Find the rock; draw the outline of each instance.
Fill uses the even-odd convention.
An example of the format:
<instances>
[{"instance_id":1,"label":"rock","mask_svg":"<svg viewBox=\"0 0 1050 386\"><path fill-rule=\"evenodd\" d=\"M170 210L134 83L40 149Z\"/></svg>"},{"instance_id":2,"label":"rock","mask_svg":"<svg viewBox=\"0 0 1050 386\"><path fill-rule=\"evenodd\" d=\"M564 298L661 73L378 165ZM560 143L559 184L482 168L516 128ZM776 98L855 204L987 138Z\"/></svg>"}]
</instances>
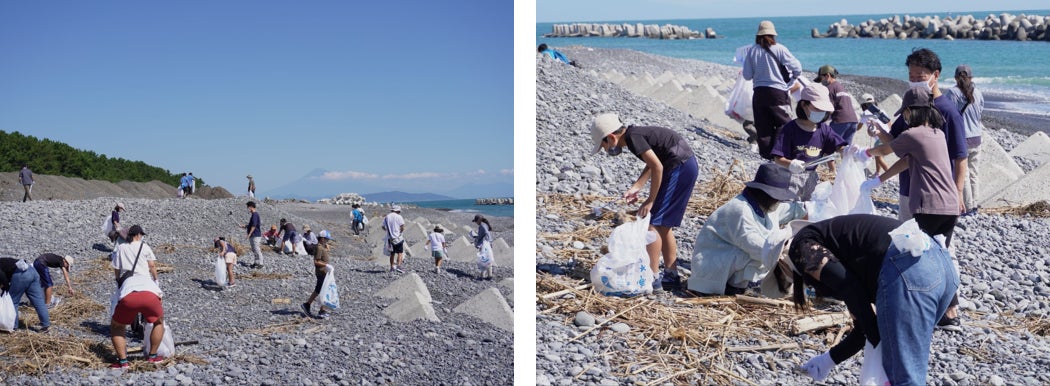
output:
<instances>
[{"instance_id":1,"label":"rock","mask_svg":"<svg viewBox=\"0 0 1050 386\"><path fill-rule=\"evenodd\" d=\"M591 327L595 325L595 317L585 311L581 311L576 314L574 321L575 325L581 327Z\"/></svg>"}]
</instances>

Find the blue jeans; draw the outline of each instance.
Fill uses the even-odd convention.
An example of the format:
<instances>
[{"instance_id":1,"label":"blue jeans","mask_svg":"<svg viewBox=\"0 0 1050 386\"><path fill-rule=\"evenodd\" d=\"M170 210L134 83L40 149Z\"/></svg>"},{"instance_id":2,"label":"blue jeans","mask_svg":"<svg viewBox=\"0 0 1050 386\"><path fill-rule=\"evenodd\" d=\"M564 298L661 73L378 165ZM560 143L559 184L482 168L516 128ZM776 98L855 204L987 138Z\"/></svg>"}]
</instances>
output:
<instances>
[{"instance_id":1,"label":"blue jeans","mask_svg":"<svg viewBox=\"0 0 1050 386\"><path fill-rule=\"evenodd\" d=\"M16 309L16 319L17 321L18 306L21 301L23 294L27 295L29 301L35 309L41 324L42 328L48 328L50 324L48 309L44 299L44 293L40 283L40 278L35 269L30 268L24 271L15 270L10 282L10 294Z\"/></svg>"},{"instance_id":2,"label":"blue jeans","mask_svg":"<svg viewBox=\"0 0 1050 386\"><path fill-rule=\"evenodd\" d=\"M877 321L881 337L883 366L892 385L925 385L933 330L938 320L944 315L953 296L959 285L959 276L946 249L942 248L931 239L932 247L920 256L915 258L908 252L899 252L892 244L886 254L879 276L876 300Z\"/></svg>"},{"instance_id":3,"label":"blue jeans","mask_svg":"<svg viewBox=\"0 0 1050 386\"><path fill-rule=\"evenodd\" d=\"M847 145L852 144L852 140L858 126L858 122L846 122L842 123L830 123L830 126L834 132L836 132L844 141L845 139Z\"/></svg>"}]
</instances>

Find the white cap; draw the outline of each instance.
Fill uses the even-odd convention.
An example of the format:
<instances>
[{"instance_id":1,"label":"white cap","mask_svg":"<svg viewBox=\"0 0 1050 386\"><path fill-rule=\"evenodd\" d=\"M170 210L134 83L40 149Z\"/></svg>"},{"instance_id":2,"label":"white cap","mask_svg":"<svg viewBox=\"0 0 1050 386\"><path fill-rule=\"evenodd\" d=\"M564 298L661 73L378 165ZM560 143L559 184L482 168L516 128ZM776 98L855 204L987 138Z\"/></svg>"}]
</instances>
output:
<instances>
[{"instance_id":1,"label":"white cap","mask_svg":"<svg viewBox=\"0 0 1050 386\"><path fill-rule=\"evenodd\" d=\"M624 126L623 125L615 113L604 113L596 116L592 122L591 129L592 142L595 144L591 154L597 153L601 148L602 140L609 134Z\"/></svg>"}]
</instances>

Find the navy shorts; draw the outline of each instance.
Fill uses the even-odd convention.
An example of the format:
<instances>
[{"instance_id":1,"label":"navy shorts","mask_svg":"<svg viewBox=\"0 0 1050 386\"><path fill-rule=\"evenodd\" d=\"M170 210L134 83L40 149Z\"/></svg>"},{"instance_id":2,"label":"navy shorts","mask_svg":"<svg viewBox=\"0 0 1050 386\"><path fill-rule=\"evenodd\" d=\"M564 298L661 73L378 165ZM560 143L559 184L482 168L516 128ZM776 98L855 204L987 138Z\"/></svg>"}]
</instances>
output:
<instances>
[{"instance_id":1,"label":"navy shorts","mask_svg":"<svg viewBox=\"0 0 1050 386\"><path fill-rule=\"evenodd\" d=\"M676 227L680 226L695 184L698 174L698 168L695 155L682 164L673 168L664 170L661 185L651 210L650 224L654 226L671 227Z\"/></svg>"},{"instance_id":2,"label":"navy shorts","mask_svg":"<svg viewBox=\"0 0 1050 386\"><path fill-rule=\"evenodd\" d=\"M50 269L46 265L43 259L38 259L34 261L33 266L39 274L41 288L47 289L53 286L53 281L50 273Z\"/></svg>"}]
</instances>

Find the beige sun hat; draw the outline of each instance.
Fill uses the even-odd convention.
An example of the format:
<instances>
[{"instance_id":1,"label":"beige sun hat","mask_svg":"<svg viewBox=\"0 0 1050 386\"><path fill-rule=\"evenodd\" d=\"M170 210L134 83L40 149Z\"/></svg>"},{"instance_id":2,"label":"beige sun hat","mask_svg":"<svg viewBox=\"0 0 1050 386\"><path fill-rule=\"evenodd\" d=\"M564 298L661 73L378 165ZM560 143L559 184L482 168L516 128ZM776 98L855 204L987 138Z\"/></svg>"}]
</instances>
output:
<instances>
[{"instance_id":1,"label":"beige sun hat","mask_svg":"<svg viewBox=\"0 0 1050 386\"><path fill-rule=\"evenodd\" d=\"M598 153L601 147L602 140L609 134L624 126L619 119L617 114L613 113L603 113L596 116L593 121L591 127L591 135L594 146L592 154Z\"/></svg>"},{"instance_id":2,"label":"beige sun hat","mask_svg":"<svg viewBox=\"0 0 1050 386\"><path fill-rule=\"evenodd\" d=\"M68 255L67 255L63 257L68 266L72 266L74 262L74 258L72 256Z\"/></svg>"},{"instance_id":3,"label":"beige sun hat","mask_svg":"<svg viewBox=\"0 0 1050 386\"><path fill-rule=\"evenodd\" d=\"M765 20L760 22L758 30L756 34L758 36L767 35L778 36L774 26L773 21Z\"/></svg>"}]
</instances>

